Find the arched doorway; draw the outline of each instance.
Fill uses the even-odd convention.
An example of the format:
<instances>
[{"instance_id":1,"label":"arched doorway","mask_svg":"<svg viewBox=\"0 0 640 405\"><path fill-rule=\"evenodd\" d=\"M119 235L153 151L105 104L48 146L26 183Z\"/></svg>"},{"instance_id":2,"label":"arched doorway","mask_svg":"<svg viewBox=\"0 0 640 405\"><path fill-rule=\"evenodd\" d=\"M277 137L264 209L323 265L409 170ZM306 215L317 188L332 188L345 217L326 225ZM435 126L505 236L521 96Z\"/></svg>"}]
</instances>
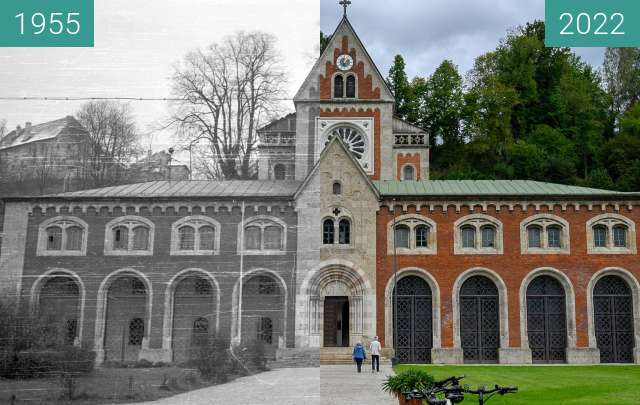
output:
<instances>
[{"instance_id":1,"label":"arched doorway","mask_svg":"<svg viewBox=\"0 0 640 405\"><path fill-rule=\"evenodd\" d=\"M43 284L39 294L38 311L39 318L44 322L47 327L47 335L44 337L46 341L45 344L53 346L64 345L72 345L78 343L76 340L79 335L80 305L80 288L74 279L64 274L52 274Z\"/></svg>"},{"instance_id":2,"label":"arched doorway","mask_svg":"<svg viewBox=\"0 0 640 405\"><path fill-rule=\"evenodd\" d=\"M433 346L432 292L430 287L426 281L418 276L410 275L399 280L397 287L397 297L394 289L394 310L393 314L395 327L397 324L397 333L396 356L404 363L431 363L431 350ZM395 304L397 298L397 309Z\"/></svg>"},{"instance_id":3,"label":"arched doorway","mask_svg":"<svg viewBox=\"0 0 640 405\"><path fill-rule=\"evenodd\" d=\"M477 275L468 278L463 284L460 290L460 339L465 363L496 363L498 359L498 350L500 346L500 331L499 298L498 290L493 281L484 276Z\"/></svg>"},{"instance_id":4,"label":"arched doorway","mask_svg":"<svg viewBox=\"0 0 640 405\"><path fill-rule=\"evenodd\" d=\"M617 275L607 275L598 280L593 291L593 310L597 345L600 351L600 362L605 363L630 363L634 361L633 351L635 344L632 292L627 282Z\"/></svg>"},{"instance_id":5,"label":"arched doorway","mask_svg":"<svg viewBox=\"0 0 640 405\"><path fill-rule=\"evenodd\" d=\"M122 276L113 281L107 290L107 301L104 342L105 361L137 361L146 335L147 313L147 292L144 282L134 276Z\"/></svg>"},{"instance_id":6,"label":"arched doorway","mask_svg":"<svg viewBox=\"0 0 640 405\"><path fill-rule=\"evenodd\" d=\"M173 362L184 362L198 357L203 349L209 345L215 334L216 316L216 307L214 286L209 280L197 275L187 275L178 282L175 288L173 302L172 346Z\"/></svg>"},{"instance_id":7,"label":"arched doorway","mask_svg":"<svg viewBox=\"0 0 640 405\"><path fill-rule=\"evenodd\" d=\"M565 291L561 283L553 277L548 275L541 275L531 281L527 289L526 295L528 340L532 353L532 359L534 363L562 363L566 361L567 336L566 305Z\"/></svg>"},{"instance_id":8,"label":"arched doorway","mask_svg":"<svg viewBox=\"0 0 640 405\"><path fill-rule=\"evenodd\" d=\"M285 296L284 291L278 280L270 275L260 274L251 276L244 284L242 298L242 311L241 342L246 343L256 341L265 344L268 353L274 356L280 340L284 338L284 304Z\"/></svg>"}]
</instances>

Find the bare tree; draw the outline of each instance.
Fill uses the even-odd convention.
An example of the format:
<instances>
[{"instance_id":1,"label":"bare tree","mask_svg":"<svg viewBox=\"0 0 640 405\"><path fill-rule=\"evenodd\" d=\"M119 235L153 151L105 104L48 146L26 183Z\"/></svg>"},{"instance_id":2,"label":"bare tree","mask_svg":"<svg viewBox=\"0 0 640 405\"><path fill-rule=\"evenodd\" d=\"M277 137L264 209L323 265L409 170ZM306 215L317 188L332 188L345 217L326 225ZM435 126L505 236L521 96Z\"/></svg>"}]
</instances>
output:
<instances>
[{"instance_id":1,"label":"bare tree","mask_svg":"<svg viewBox=\"0 0 640 405\"><path fill-rule=\"evenodd\" d=\"M1 141L3 137L7 134L8 130L7 129L7 120L5 119L0 119L0 141Z\"/></svg>"},{"instance_id":2,"label":"bare tree","mask_svg":"<svg viewBox=\"0 0 640 405\"><path fill-rule=\"evenodd\" d=\"M89 133L89 143L83 154L83 165L85 173L85 179L90 186L99 187L111 184L116 184L124 177L127 166L138 152L139 147L136 127L130 105L111 101L94 101L84 104L76 115L78 120Z\"/></svg>"},{"instance_id":3,"label":"bare tree","mask_svg":"<svg viewBox=\"0 0 640 405\"><path fill-rule=\"evenodd\" d=\"M286 76L281 65L282 57L275 47L275 39L272 35L260 32L239 32L223 39L221 43L212 45L205 49L193 51L187 54L182 62L175 67L172 79L172 92L174 97L181 100L174 108L170 125L176 126L180 137L200 151L195 155L201 158L196 165L207 178L246 179L253 177L255 152L257 140L256 129L279 113L284 90Z\"/></svg>"},{"instance_id":4,"label":"bare tree","mask_svg":"<svg viewBox=\"0 0 640 405\"><path fill-rule=\"evenodd\" d=\"M56 164L49 148L45 148L45 152L44 155L38 156L34 155L32 159L34 164L34 177L37 183L39 192L40 194L44 194L50 181L54 169Z\"/></svg>"}]
</instances>

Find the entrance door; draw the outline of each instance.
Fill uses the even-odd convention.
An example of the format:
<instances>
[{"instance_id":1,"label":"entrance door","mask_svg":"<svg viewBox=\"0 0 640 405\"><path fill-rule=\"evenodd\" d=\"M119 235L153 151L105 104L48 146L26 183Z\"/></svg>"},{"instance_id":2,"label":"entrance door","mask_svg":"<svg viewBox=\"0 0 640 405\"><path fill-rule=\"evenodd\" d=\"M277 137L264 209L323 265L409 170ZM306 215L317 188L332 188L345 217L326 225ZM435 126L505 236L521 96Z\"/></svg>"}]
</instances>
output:
<instances>
[{"instance_id":1,"label":"entrance door","mask_svg":"<svg viewBox=\"0 0 640 405\"><path fill-rule=\"evenodd\" d=\"M527 321L528 337L534 363L560 363L565 362L567 345L565 297L564 288L557 280L549 276L539 276L531 282L527 290Z\"/></svg>"},{"instance_id":2,"label":"entrance door","mask_svg":"<svg viewBox=\"0 0 640 405\"><path fill-rule=\"evenodd\" d=\"M396 347L397 355L402 363L427 363L431 362L432 334L432 298L430 286L422 278L415 276L407 276L398 281L397 310L394 310L394 327L397 327L397 342Z\"/></svg>"},{"instance_id":3,"label":"entrance door","mask_svg":"<svg viewBox=\"0 0 640 405\"><path fill-rule=\"evenodd\" d=\"M324 304L324 318L323 322L324 342L324 347L349 347L349 304L348 297L326 297Z\"/></svg>"},{"instance_id":4,"label":"entrance door","mask_svg":"<svg viewBox=\"0 0 640 405\"><path fill-rule=\"evenodd\" d=\"M595 329L597 345L600 350L600 359L602 363L633 363L633 349L635 345L633 321L633 302L630 288L624 280L617 276L610 275L604 277L597 282L593 293Z\"/></svg>"},{"instance_id":5,"label":"entrance door","mask_svg":"<svg viewBox=\"0 0 640 405\"><path fill-rule=\"evenodd\" d=\"M464 359L465 363L496 363L498 359L498 350L500 342L499 301L497 288L491 280L483 276L473 276L464 282L460 292L460 333Z\"/></svg>"}]
</instances>

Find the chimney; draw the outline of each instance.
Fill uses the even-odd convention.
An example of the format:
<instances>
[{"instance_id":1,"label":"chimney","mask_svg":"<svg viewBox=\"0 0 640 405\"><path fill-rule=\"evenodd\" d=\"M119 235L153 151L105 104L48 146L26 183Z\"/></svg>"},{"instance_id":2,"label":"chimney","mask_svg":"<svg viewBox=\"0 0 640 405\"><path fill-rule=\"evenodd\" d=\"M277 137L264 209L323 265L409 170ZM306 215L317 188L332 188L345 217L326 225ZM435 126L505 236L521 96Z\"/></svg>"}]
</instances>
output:
<instances>
[{"instance_id":1,"label":"chimney","mask_svg":"<svg viewBox=\"0 0 640 405\"><path fill-rule=\"evenodd\" d=\"M26 122L25 125L25 129L29 129L32 125L32 123L30 122Z\"/></svg>"},{"instance_id":2,"label":"chimney","mask_svg":"<svg viewBox=\"0 0 640 405\"><path fill-rule=\"evenodd\" d=\"M16 128L16 132L20 132L22 129L20 125L17 125Z\"/></svg>"}]
</instances>

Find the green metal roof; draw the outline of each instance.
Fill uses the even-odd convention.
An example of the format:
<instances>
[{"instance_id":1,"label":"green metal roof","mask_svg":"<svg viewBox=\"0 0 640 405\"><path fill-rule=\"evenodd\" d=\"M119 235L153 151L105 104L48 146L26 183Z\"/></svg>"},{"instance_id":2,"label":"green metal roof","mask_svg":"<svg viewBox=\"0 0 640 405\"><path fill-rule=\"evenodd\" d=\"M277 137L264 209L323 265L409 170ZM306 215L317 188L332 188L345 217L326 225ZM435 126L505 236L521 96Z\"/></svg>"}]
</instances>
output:
<instances>
[{"instance_id":1,"label":"green metal roof","mask_svg":"<svg viewBox=\"0 0 640 405\"><path fill-rule=\"evenodd\" d=\"M640 193L628 193L583 187L525 180L426 180L424 181L373 181L375 186L383 197L416 196L470 197L483 196L510 197L544 197L548 196L569 197L623 197L640 198Z\"/></svg>"}]
</instances>

